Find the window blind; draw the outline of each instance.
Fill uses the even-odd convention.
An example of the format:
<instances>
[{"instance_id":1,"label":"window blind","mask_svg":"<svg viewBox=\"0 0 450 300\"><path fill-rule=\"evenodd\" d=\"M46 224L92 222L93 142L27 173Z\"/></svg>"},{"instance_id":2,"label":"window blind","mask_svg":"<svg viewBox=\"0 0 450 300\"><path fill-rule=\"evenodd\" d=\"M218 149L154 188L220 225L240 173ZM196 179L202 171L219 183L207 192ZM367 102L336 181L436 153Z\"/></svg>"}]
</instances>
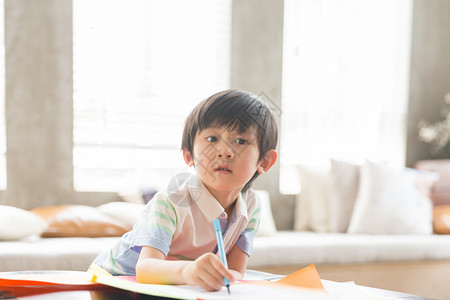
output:
<instances>
[{"instance_id":1,"label":"window blind","mask_svg":"<svg viewBox=\"0 0 450 300\"><path fill-rule=\"evenodd\" d=\"M326 0L285 0L284 50L283 63L283 106L281 144L281 164L280 187L285 193L296 193L300 190L295 166L300 163L321 164L325 159L332 158L353 162L360 162L365 159L389 161L393 165L404 165L405 155L407 95L408 88L412 5L410 0L393 1L385 0L344 0L340 1Z\"/></svg>"},{"instance_id":2,"label":"window blind","mask_svg":"<svg viewBox=\"0 0 450 300\"><path fill-rule=\"evenodd\" d=\"M182 131L185 118L196 104L213 93L229 88L231 12L231 0L212 1L204 0L186 1L178 0L158 1L136 0L93 0L89 1L75 0L73 4L74 64L74 185L76 190L87 191L126 191L147 188L162 189L176 173L186 169L180 149Z\"/></svg>"},{"instance_id":3,"label":"window blind","mask_svg":"<svg viewBox=\"0 0 450 300\"><path fill-rule=\"evenodd\" d=\"M5 53L4 30L4 1L0 0L0 190L5 190L7 186L6 163L6 143L5 108Z\"/></svg>"}]
</instances>

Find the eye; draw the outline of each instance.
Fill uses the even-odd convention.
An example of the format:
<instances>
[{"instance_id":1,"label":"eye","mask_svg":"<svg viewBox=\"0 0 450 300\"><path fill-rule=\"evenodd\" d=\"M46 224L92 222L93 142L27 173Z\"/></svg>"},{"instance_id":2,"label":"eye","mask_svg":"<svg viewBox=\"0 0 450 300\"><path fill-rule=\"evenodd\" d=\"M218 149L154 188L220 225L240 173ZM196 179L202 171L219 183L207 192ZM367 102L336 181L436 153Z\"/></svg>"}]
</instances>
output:
<instances>
[{"instance_id":1,"label":"eye","mask_svg":"<svg viewBox=\"0 0 450 300\"><path fill-rule=\"evenodd\" d=\"M212 142L217 142L218 140L218 138L214 136L210 136L206 138L207 141Z\"/></svg>"},{"instance_id":2,"label":"eye","mask_svg":"<svg viewBox=\"0 0 450 300\"><path fill-rule=\"evenodd\" d=\"M236 143L240 145L244 145L248 143L247 140L241 138L237 138L235 141Z\"/></svg>"}]
</instances>

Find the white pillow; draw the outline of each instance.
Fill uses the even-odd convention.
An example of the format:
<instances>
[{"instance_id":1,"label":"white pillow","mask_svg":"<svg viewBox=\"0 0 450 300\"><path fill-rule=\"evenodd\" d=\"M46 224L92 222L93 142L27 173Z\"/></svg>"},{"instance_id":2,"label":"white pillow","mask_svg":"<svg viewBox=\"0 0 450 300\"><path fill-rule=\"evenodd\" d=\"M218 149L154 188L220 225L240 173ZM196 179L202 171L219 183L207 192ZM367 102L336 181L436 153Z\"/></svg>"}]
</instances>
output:
<instances>
[{"instance_id":1,"label":"white pillow","mask_svg":"<svg viewBox=\"0 0 450 300\"><path fill-rule=\"evenodd\" d=\"M45 220L38 216L26 210L10 206L0 205L0 240L16 240L27 237L33 235L39 235L47 229L48 224Z\"/></svg>"},{"instance_id":2,"label":"white pillow","mask_svg":"<svg viewBox=\"0 0 450 300\"><path fill-rule=\"evenodd\" d=\"M131 192L123 192L119 194L120 197L123 201L128 203L145 204L143 198L143 193L141 192L129 191Z\"/></svg>"},{"instance_id":3,"label":"white pillow","mask_svg":"<svg viewBox=\"0 0 450 300\"><path fill-rule=\"evenodd\" d=\"M362 167L361 171L360 186L351 221L347 232L352 233L387 234L428 234L432 233L432 204L430 199L420 192L416 185L418 172L406 172L403 170L394 170L385 165L372 163L367 161Z\"/></svg>"},{"instance_id":4,"label":"white pillow","mask_svg":"<svg viewBox=\"0 0 450 300\"><path fill-rule=\"evenodd\" d=\"M360 169L360 165L345 162L331 159L330 174L330 181L329 226L330 232L346 232L350 222L359 187Z\"/></svg>"},{"instance_id":5,"label":"white pillow","mask_svg":"<svg viewBox=\"0 0 450 300\"><path fill-rule=\"evenodd\" d=\"M261 202L261 207L260 222L258 231L257 236L270 236L275 235L277 231L273 217L272 213L270 200L269 193L264 190L254 190L258 196Z\"/></svg>"},{"instance_id":6,"label":"white pillow","mask_svg":"<svg viewBox=\"0 0 450 300\"><path fill-rule=\"evenodd\" d=\"M111 202L98 206L97 209L104 214L109 216L120 220L131 226L134 226L138 219L141 213L145 206L145 204L123 202L117 201L119 202Z\"/></svg>"},{"instance_id":7,"label":"white pillow","mask_svg":"<svg viewBox=\"0 0 450 300\"><path fill-rule=\"evenodd\" d=\"M329 229L328 218L329 192L329 164L322 165L299 165L298 170L300 179L301 189L300 194L296 196L295 207L294 230L310 230L320 232L327 232Z\"/></svg>"}]
</instances>

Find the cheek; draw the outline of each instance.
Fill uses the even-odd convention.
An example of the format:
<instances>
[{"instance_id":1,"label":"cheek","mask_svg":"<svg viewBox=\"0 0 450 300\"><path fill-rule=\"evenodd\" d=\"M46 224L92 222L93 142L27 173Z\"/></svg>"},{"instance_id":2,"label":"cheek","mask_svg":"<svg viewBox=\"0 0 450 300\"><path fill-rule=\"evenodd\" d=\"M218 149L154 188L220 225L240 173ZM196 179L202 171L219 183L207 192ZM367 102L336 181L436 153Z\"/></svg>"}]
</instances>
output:
<instances>
[{"instance_id":1,"label":"cheek","mask_svg":"<svg viewBox=\"0 0 450 300\"><path fill-rule=\"evenodd\" d=\"M257 168L259 163L259 151L256 149L248 149L248 151L245 156L246 156L245 160L248 167L251 168Z\"/></svg>"},{"instance_id":2,"label":"cheek","mask_svg":"<svg viewBox=\"0 0 450 300\"><path fill-rule=\"evenodd\" d=\"M210 156L215 154L207 151L205 150L208 150L204 148L200 145L201 146L194 146L193 151L193 157L194 165L198 168L204 168L209 166L213 160Z\"/></svg>"}]
</instances>

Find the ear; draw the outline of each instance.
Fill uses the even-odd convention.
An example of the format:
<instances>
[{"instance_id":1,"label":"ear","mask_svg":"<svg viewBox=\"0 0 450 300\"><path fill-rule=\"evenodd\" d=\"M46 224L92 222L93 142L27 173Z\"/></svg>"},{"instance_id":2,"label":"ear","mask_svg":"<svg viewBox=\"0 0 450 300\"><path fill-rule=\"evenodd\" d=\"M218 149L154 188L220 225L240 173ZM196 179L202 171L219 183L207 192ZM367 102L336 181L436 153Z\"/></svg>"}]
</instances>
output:
<instances>
[{"instance_id":1,"label":"ear","mask_svg":"<svg viewBox=\"0 0 450 300\"><path fill-rule=\"evenodd\" d=\"M190 167L194 165L193 157L190 151L189 152L185 146L182 150L183 153L183 157L186 164Z\"/></svg>"},{"instance_id":2,"label":"ear","mask_svg":"<svg viewBox=\"0 0 450 300\"><path fill-rule=\"evenodd\" d=\"M263 174L267 172L274 164L276 161L277 157L277 153L275 150L271 150L267 152L267 153L260 163L259 162L258 171L259 174Z\"/></svg>"}]
</instances>

